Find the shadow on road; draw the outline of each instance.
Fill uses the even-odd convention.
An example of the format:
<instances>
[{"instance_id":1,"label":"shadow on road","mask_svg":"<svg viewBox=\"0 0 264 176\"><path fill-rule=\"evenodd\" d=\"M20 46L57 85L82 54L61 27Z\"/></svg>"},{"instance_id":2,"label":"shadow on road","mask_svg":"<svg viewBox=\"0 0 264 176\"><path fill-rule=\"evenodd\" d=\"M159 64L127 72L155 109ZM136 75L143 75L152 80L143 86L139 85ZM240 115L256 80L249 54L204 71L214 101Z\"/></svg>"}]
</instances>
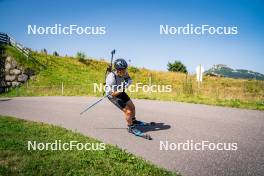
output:
<instances>
[{"instance_id":1,"label":"shadow on road","mask_svg":"<svg viewBox=\"0 0 264 176\"><path fill-rule=\"evenodd\" d=\"M160 122L161 123L156 123L155 121L155 125L147 126L137 126L137 128L143 132L143 133L151 131L155 131L166 130L172 127L170 126ZM111 127L108 127L104 128L96 128L94 129L114 130L127 130L127 128L117 128Z\"/></svg>"},{"instance_id":2,"label":"shadow on road","mask_svg":"<svg viewBox=\"0 0 264 176\"><path fill-rule=\"evenodd\" d=\"M0 101L6 101L13 100L11 98L0 98Z\"/></svg>"},{"instance_id":3,"label":"shadow on road","mask_svg":"<svg viewBox=\"0 0 264 176\"><path fill-rule=\"evenodd\" d=\"M119 128L110 127L106 128L94 128L97 129L109 129L114 130L112 129L117 130L126 130L128 128Z\"/></svg>"},{"instance_id":4,"label":"shadow on road","mask_svg":"<svg viewBox=\"0 0 264 176\"><path fill-rule=\"evenodd\" d=\"M154 131L166 130L171 128L171 126L169 125L163 124L165 123L159 122L160 123L155 122L155 125L147 126L139 126L138 129L145 133L145 132Z\"/></svg>"}]
</instances>

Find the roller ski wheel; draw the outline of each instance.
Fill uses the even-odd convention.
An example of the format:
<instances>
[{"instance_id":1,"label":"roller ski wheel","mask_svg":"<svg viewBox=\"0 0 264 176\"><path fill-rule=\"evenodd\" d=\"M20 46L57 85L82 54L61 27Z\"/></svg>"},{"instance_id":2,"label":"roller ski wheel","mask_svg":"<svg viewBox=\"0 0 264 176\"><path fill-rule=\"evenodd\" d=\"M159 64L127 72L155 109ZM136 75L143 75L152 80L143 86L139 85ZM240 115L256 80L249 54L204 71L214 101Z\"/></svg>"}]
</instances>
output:
<instances>
[{"instance_id":1,"label":"roller ski wheel","mask_svg":"<svg viewBox=\"0 0 264 176\"><path fill-rule=\"evenodd\" d=\"M142 137L148 140L152 140L152 137L148 134L144 134Z\"/></svg>"},{"instance_id":2,"label":"roller ski wheel","mask_svg":"<svg viewBox=\"0 0 264 176\"><path fill-rule=\"evenodd\" d=\"M152 140L152 138L149 134L145 134L141 132L141 131L136 128L135 127L134 125L133 127L129 127L128 130L128 132L133 134L134 135L138 137L141 137L145 139Z\"/></svg>"}]
</instances>

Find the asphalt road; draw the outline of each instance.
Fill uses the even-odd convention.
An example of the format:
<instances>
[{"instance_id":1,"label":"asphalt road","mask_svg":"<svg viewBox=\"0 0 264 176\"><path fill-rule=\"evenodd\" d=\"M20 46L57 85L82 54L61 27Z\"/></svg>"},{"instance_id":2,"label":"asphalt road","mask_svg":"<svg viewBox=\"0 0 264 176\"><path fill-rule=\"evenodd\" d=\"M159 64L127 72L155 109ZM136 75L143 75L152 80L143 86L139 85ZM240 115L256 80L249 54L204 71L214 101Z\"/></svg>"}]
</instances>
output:
<instances>
[{"instance_id":1,"label":"asphalt road","mask_svg":"<svg viewBox=\"0 0 264 176\"><path fill-rule=\"evenodd\" d=\"M69 129L76 130L83 134L97 138L106 143L114 144L151 162L167 169L177 171L184 175L264 175L264 112L251 110L247 110L183 103L154 101L148 100L134 100L137 111L137 118L146 121L155 121L157 124L156 128L152 127L142 129L153 137L152 141L136 137L128 133L126 129L126 124L122 112L119 110L107 100L103 101L95 107L83 115L78 115L88 104L93 102L99 98L92 97L19 97L8 100L6 99L0 99L0 114L13 116L29 120L44 122L61 126ZM181 150L175 149L175 146L189 141L191 143L198 143L203 141L207 144L213 145L219 143L236 143L237 150L209 150L208 147L203 150L184 150L181 146ZM160 150L160 143L167 143L171 146L170 150ZM225 149L231 149L228 145Z\"/></svg>"}]
</instances>

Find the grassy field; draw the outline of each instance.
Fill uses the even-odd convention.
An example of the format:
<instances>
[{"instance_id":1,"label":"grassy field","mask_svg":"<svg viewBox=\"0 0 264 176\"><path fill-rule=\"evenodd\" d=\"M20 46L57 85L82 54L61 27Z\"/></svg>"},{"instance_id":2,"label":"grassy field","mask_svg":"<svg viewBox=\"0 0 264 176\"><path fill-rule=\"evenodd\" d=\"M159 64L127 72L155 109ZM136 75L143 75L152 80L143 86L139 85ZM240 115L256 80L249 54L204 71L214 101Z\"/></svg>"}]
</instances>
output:
<instances>
[{"instance_id":1,"label":"grassy field","mask_svg":"<svg viewBox=\"0 0 264 176\"><path fill-rule=\"evenodd\" d=\"M107 144L105 150L96 151L94 150L73 150L69 151L61 150L28 150L27 141L34 141L46 143L61 139L61 143L72 141L77 141L81 143L99 143L99 141L65 129L58 127L41 123L32 122L4 116L0 116L0 175L93 175L112 175L116 176L133 175L147 176L154 175L158 176L169 175L176 175L176 174L157 167L149 163L144 160L113 146Z\"/></svg>"},{"instance_id":2,"label":"grassy field","mask_svg":"<svg viewBox=\"0 0 264 176\"><path fill-rule=\"evenodd\" d=\"M140 82L144 84L155 84L164 85L168 84L172 85L172 92L168 93L147 93L142 91L130 93L130 97L134 98L186 102L242 108L264 110L264 81L225 78L205 77L203 82L199 87L196 81L195 75L187 75L179 73L175 73L162 71L155 71L142 68L131 67L129 67L129 72L135 83ZM33 57L37 59L41 63L47 67L43 68L27 59L12 48L7 48L8 54L14 57L27 67L35 68L38 74L31 78L29 82L19 88L10 90L8 93L2 94L0 96L54 96L58 95L71 96L100 96L103 94L98 92L94 93L93 88L93 83L104 83L104 74L108 63L103 60L97 60L93 58L89 58L85 60L81 60L71 57L59 57L37 53L33 53Z\"/></svg>"}]
</instances>

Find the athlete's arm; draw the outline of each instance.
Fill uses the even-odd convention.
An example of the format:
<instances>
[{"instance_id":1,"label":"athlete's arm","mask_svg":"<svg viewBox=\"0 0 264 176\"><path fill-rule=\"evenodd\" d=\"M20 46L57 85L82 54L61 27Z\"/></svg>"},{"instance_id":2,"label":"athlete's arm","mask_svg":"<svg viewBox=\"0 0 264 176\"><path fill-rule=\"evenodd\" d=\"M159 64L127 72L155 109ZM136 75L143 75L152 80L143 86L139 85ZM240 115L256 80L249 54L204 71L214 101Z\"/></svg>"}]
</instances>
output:
<instances>
[{"instance_id":1,"label":"athlete's arm","mask_svg":"<svg viewBox=\"0 0 264 176\"><path fill-rule=\"evenodd\" d=\"M124 78L125 82L125 88L126 88L130 87L128 86L131 85L133 81L129 75L127 71L126 74Z\"/></svg>"}]
</instances>

